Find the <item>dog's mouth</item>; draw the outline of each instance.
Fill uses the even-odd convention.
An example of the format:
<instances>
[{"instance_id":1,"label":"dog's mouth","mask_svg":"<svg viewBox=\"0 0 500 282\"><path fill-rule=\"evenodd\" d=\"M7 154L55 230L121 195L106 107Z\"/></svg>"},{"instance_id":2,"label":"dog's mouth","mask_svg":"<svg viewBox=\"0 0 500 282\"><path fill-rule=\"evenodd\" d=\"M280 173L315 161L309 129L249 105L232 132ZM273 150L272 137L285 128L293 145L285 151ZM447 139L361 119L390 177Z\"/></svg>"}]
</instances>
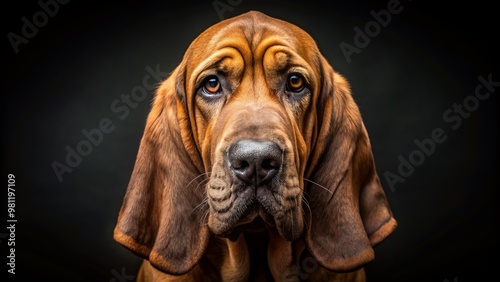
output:
<instances>
[{"instance_id":1,"label":"dog's mouth","mask_svg":"<svg viewBox=\"0 0 500 282\"><path fill-rule=\"evenodd\" d=\"M209 225L210 229L217 235L235 240L242 231L251 232L262 232L268 229L277 229L283 238L290 241L294 240L301 235L303 225L300 201L295 201L295 204L285 209L284 205L280 205L276 194L272 192L271 187L266 186L250 189L248 188L238 193L227 205L220 205L220 202L214 201L209 199L210 206Z\"/></svg>"},{"instance_id":2,"label":"dog's mouth","mask_svg":"<svg viewBox=\"0 0 500 282\"><path fill-rule=\"evenodd\" d=\"M216 196L214 192L209 193L210 215L209 225L214 233L225 236L235 232L246 231L257 232L262 231L266 228L275 226L275 220L269 209L258 200L257 194L257 190L268 189L268 187L261 187L257 189L252 187L233 188L235 191L222 198L227 198L226 201L220 201L220 197Z\"/></svg>"},{"instance_id":3,"label":"dog's mouth","mask_svg":"<svg viewBox=\"0 0 500 282\"><path fill-rule=\"evenodd\" d=\"M236 240L241 232L259 233L271 228L275 228L276 224L273 216L266 211L262 206L257 203L252 203L248 208L243 214L239 220L231 227L226 231L218 235L232 240Z\"/></svg>"}]
</instances>

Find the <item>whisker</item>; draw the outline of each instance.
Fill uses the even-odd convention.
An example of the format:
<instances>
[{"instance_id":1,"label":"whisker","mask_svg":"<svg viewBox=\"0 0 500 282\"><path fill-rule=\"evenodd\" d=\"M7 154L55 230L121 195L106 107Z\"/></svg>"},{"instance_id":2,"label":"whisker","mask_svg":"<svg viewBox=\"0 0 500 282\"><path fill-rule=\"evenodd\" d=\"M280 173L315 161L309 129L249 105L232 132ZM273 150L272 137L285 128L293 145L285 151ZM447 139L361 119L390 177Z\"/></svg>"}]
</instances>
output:
<instances>
[{"instance_id":1,"label":"whisker","mask_svg":"<svg viewBox=\"0 0 500 282\"><path fill-rule=\"evenodd\" d=\"M193 212L197 209L201 207L202 205L207 204L208 200L208 198L206 197L200 202L202 203L198 204L195 208L194 207L190 214L191 216Z\"/></svg>"},{"instance_id":2,"label":"whisker","mask_svg":"<svg viewBox=\"0 0 500 282\"><path fill-rule=\"evenodd\" d=\"M312 212L310 206L310 205L307 198L303 195L302 196L302 201L309 211L311 214Z\"/></svg>"},{"instance_id":3,"label":"whisker","mask_svg":"<svg viewBox=\"0 0 500 282\"><path fill-rule=\"evenodd\" d=\"M309 211L309 214L312 214L312 211L309 203L307 198L303 195L302 196L302 201ZM308 221L306 217L306 213L304 211L302 214L303 221L305 224L305 230L309 229L308 228Z\"/></svg>"},{"instance_id":4,"label":"whisker","mask_svg":"<svg viewBox=\"0 0 500 282\"><path fill-rule=\"evenodd\" d=\"M308 179L304 178L304 180L312 184L321 188L326 191L332 195L333 195L333 192L329 190L329 189L324 186L320 185L320 184Z\"/></svg>"},{"instance_id":5,"label":"whisker","mask_svg":"<svg viewBox=\"0 0 500 282\"><path fill-rule=\"evenodd\" d=\"M209 171L208 173L201 173L201 174L197 176L189 182L186 186L186 188L188 187L195 181L199 178L204 176L208 176L209 175Z\"/></svg>"},{"instance_id":6,"label":"whisker","mask_svg":"<svg viewBox=\"0 0 500 282\"><path fill-rule=\"evenodd\" d=\"M207 178L203 180L196 186L197 187L193 190L196 192L199 188L200 187L204 184L209 181L209 178Z\"/></svg>"},{"instance_id":7,"label":"whisker","mask_svg":"<svg viewBox=\"0 0 500 282\"><path fill-rule=\"evenodd\" d=\"M209 215L209 211L207 208L207 210L204 214L201 219L202 223L202 226L207 226L208 224L208 219L207 219Z\"/></svg>"}]
</instances>

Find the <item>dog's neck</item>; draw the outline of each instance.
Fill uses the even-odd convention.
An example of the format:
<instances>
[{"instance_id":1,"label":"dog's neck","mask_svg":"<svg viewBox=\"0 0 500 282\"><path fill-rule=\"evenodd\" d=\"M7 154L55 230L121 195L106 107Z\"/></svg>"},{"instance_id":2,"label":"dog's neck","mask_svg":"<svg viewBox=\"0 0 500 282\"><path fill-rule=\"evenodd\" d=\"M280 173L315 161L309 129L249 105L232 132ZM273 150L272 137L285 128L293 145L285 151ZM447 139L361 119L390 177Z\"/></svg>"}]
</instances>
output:
<instances>
[{"instance_id":1,"label":"dog's neck","mask_svg":"<svg viewBox=\"0 0 500 282\"><path fill-rule=\"evenodd\" d=\"M222 281L276 281L297 279L299 270L298 267L300 256L304 249L301 239L294 242L289 242L280 237L278 233L275 229L269 229L262 232L250 232L244 231L239 233L236 238L222 238L213 236L210 241L206 255L202 258L207 261L198 264L199 267L204 268L208 267L214 270L221 271L218 275L214 273ZM206 269L200 270L206 278Z\"/></svg>"}]
</instances>

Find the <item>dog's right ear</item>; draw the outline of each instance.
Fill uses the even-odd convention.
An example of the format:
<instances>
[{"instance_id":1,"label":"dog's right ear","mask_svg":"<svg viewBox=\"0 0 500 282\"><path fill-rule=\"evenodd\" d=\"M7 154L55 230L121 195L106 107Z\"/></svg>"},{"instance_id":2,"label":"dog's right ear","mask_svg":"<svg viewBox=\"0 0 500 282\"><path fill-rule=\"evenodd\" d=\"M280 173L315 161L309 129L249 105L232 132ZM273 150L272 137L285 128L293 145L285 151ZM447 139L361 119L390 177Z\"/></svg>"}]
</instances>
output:
<instances>
[{"instance_id":1,"label":"dog's right ear","mask_svg":"<svg viewBox=\"0 0 500 282\"><path fill-rule=\"evenodd\" d=\"M153 105L148 117L135 164L114 231L114 239L136 254L150 261L153 266L169 274L179 275L188 272L199 260L205 251L209 238L209 231L207 225L203 223L203 209L197 208L205 197L203 189L196 189L201 180L197 178L201 173L199 164L193 157L192 146L185 146L190 137L181 134L181 128L189 125L181 95L176 92L182 91L183 83L177 82L179 76L182 81L182 68L178 67L160 86L155 95ZM182 132L190 131L185 129Z\"/></svg>"}]
</instances>

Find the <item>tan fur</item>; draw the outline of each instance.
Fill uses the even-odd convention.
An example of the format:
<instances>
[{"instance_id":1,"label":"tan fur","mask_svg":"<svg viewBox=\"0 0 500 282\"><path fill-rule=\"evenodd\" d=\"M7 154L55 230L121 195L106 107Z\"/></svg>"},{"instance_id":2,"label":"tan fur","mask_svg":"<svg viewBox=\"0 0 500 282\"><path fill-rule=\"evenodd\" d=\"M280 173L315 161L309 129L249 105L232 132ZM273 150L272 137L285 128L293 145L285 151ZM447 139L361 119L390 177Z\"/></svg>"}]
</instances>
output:
<instances>
[{"instance_id":1,"label":"tan fur","mask_svg":"<svg viewBox=\"0 0 500 282\"><path fill-rule=\"evenodd\" d=\"M136 161L114 232L114 239L145 260L138 274L139 281L365 281L364 265L375 258L373 247L392 233L397 225L392 215L377 174L368 135L346 79L333 69L319 51L313 39L306 32L291 24L254 11L223 21L209 28L192 42L179 65L158 89L148 118ZM253 209L248 209L237 189L238 179L227 170L227 152L231 145L243 139L271 140L283 150L280 171L266 187L253 187L265 196L249 198ZM224 94L213 100L204 98L198 87L207 75L220 75ZM298 97L287 96L284 86L289 73L299 73L306 82L307 93Z\"/></svg>"}]
</instances>

